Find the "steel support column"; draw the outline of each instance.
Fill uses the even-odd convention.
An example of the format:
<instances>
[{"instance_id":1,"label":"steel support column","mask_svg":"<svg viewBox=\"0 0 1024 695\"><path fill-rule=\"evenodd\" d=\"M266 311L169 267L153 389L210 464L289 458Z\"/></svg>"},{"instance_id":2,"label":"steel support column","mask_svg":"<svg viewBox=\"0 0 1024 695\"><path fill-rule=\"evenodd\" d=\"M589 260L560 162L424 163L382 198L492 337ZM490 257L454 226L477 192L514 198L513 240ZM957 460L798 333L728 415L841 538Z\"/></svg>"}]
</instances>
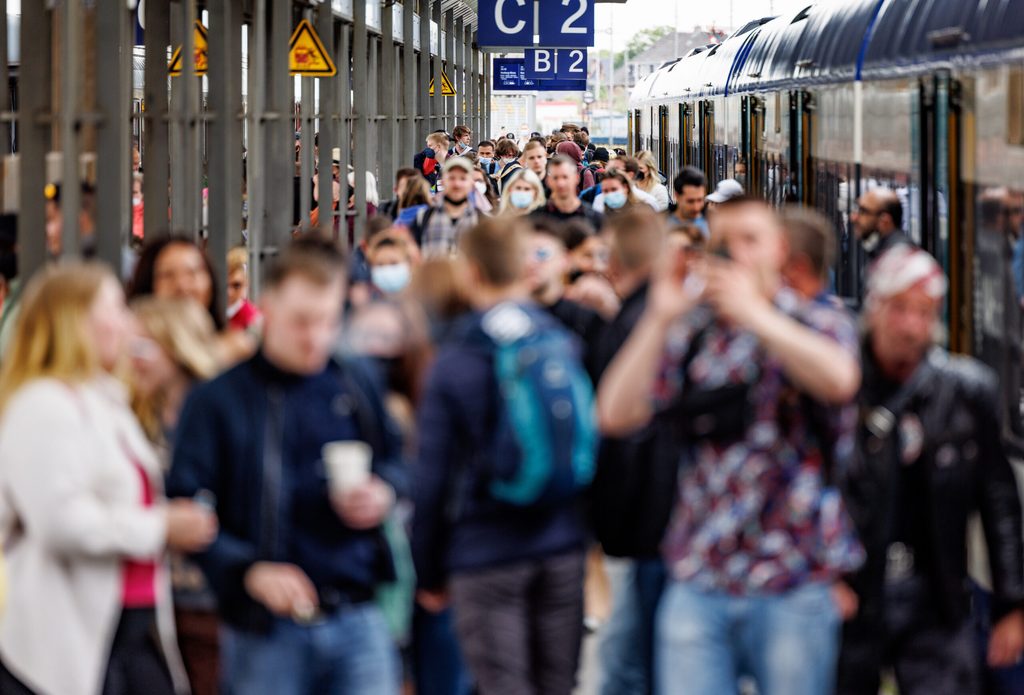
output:
<instances>
[{"instance_id":1,"label":"steel support column","mask_svg":"<svg viewBox=\"0 0 1024 695\"><path fill-rule=\"evenodd\" d=\"M62 224L62 259L79 255L79 212L81 205L78 130L79 125L80 91L83 81L82 68L84 63L82 47L83 11L81 0L66 0L62 6L62 24L60 54L61 58L60 75L60 149L62 153L61 204Z\"/></svg>"},{"instance_id":2,"label":"steel support column","mask_svg":"<svg viewBox=\"0 0 1024 695\"><path fill-rule=\"evenodd\" d=\"M220 0L209 5L209 108L212 119L209 146L209 223L207 252L218 277L219 306L226 307L227 255L229 248L241 241L241 178L242 148L240 118L242 106L241 41L241 0Z\"/></svg>"},{"instance_id":3,"label":"steel support column","mask_svg":"<svg viewBox=\"0 0 1024 695\"><path fill-rule=\"evenodd\" d=\"M491 133L484 131L480 115L479 74L479 54L474 48L475 32L468 26L466 32L467 52L470 64L468 73L467 88L468 107L470 114L472 126L476 132L480 132L485 138L490 138Z\"/></svg>"},{"instance_id":4,"label":"steel support column","mask_svg":"<svg viewBox=\"0 0 1024 695\"><path fill-rule=\"evenodd\" d=\"M390 191L397 166L396 145L401 140L397 136L398 131L397 86L398 78L396 45L394 41L394 22L393 18L394 6L385 4L381 24L382 29L380 71L378 78L378 113L381 117L379 132L379 149L381 153L378 170L378 189L381 197L391 197L385 193Z\"/></svg>"},{"instance_id":5,"label":"steel support column","mask_svg":"<svg viewBox=\"0 0 1024 695\"><path fill-rule=\"evenodd\" d=\"M51 90L52 77L50 13L43 2L27 2L22 5L20 44L25 56L31 45L32 60L23 60L19 68L19 100L18 123L19 158L19 190L18 251L19 273L23 281L47 262L45 227L45 209L43 192L46 181L45 156L50 146Z\"/></svg>"},{"instance_id":6,"label":"steel support column","mask_svg":"<svg viewBox=\"0 0 1024 695\"><path fill-rule=\"evenodd\" d=\"M264 249L265 253L276 253L290 241L293 215L293 185L281 185L285 182L291 183L294 177L293 84L289 71L289 41L292 29L292 11L291 2L268 1L267 24L264 29L268 32L267 50L264 55L267 93L267 112L262 115L265 120L263 165L265 169L264 205L263 216L266 222L266 239L269 248Z\"/></svg>"},{"instance_id":7,"label":"steel support column","mask_svg":"<svg viewBox=\"0 0 1024 695\"><path fill-rule=\"evenodd\" d=\"M168 132L167 48L170 41L169 26L169 1L149 1L145 5L145 17L147 29L145 33L144 98L145 109L143 119L144 126L143 143L145 176L143 182L144 206L144 229L147 240L167 235L169 231L167 211L169 207L168 182L169 161Z\"/></svg>"},{"instance_id":8,"label":"steel support column","mask_svg":"<svg viewBox=\"0 0 1024 695\"><path fill-rule=\"evenodd\" d=\"M465 88L466 82L465 77L466 55L464 39L464 22L461 15L455 22L453 35L451 39L454 45L455 67L452 77L455 89L454 106L456 121L468 126L473 132L474 138L480 134L469 122L467 110L465 106ZM473 139L473 147L479 141L478 139Z\"/></svg>"},{"instance_id":9,"label":"steel support column","mask_svg":"<svg viewBox=\"0 0 1024 695\"><path fill-rule=\"evenodd\" d=\"M414 26L415 0L403 0L402 73L403 111L405 118L401 131L400 160L403 166L411 165L414 154L419 151L417 118L418 112L416 65Z\"/></svg>"},{"instance_id":10,"label":"steel support column","mask_svg":"<svg viewBox=\"0 0 1024 695\"><path fill-rule=\"evenodd\" d=\"M352 243L357 244L362 240L366 218L366 172L369 159L368 126L368 65L369 61L366 16L366 3L359 0L354 0L353 9L352 71L353 75L352 91L359 97L353 100L353 131L352 146L354 150L354 192L355 218L354 225L355 237ZM341 177L346 177L346 171L342 168Z\"/></svg>"},{"instance_id":11,"label":"steel support column","mask_svg":"<svg viewBox=\"0 0 1024 695\"><path fill-rule=\"evenodd\" d=\"M489 54L484 54L484 65L483 78L481 86L481 114L483 123L482 127L484 131L491 132L491 108L490 110L492 81L491 78L491 60Z\"/></svg>"},{"instance_id":12,"label":"steel support column","mask_svg":"<svg viewBox=\"0 0 1024 695\"><path fill-rule=\"evenodd\" d=\"M337 86L339 77L319 78L319 156L318 167L319 211L320 233L329 239L333 233L332 149L337 139L335 134L339 128L336 121L337 109ZM329 55L335 55L334 48L335 25L330 4L320 6L317 23L318 33ZM344 65L335 63L340 73L344 71Z\"/></svg>"},{"instance_id":13,"label":"steel support column","mask_svg":"<svg viewBox=\"0 0 1024 695\"><path fill-rule=\"evenodd\" d=\"M335 141L339 147L340 190L339 195L339 230L344 244L348 244L347 229L347 202L350 194L346 173L351 160L353 135L351 70L345 70L343 66L339 71L337 86L338 93L340 120L339 132L335 136ZM351 50L352 42L352 26L341 22L338 46L338 56L336 65L341 66L352 65L353 55Z\"/></svg>"},{"instance_id":14,"label":"steel support column","mask_svg":"<svg viewBox=\"0 0 1024 695\"><path fill-rule=\"evenodd\" d=\"M420 118L417 122L417 141L414 152L420 151L423 147L423 140L428 133L437 129L436 121L431 117L435 102L429 95L428 85L433 76L431 54L430 29L433 0L419 0L419 35L420 39L419 68L416 77Z\"/></svg>"},{"instance_id":15,"label":"steel support column","mask_svg":"<svg viewBox=\"0 0 1024 695\"><path fill-rule=\"evenodd\" d=\"M433 65L432 76L435 88L434 95L431 100L431 110L434 117L434 126L432 130L442 129L451 132L447 122L447 113L442 92L442 77L444 64L442 58L444 50L444 39L442 29L442 0L434 0L431 14L437 27L437 49L435 61ZM426 50L430 50L429 43Z\"/></svg>"},{"instance_id":16,"label":"steel support column","mask_svg":"<svg viewBox=\"0 0 1024 695\"><path fill-rule=\"evenodd\" d=\"M452 8L444 12L444 31L445 59L444 64L450 73L449 77L454 81L457 71L457 66L456 62L454 14ZM446 118L446 129L450 134L455 126L459 124L455 97L444 97L442 92L444 111ZM437 85L439 93L442 82L438 81Z\"/></svg>"},{"instance_id":17,"label":"steel support column","mask_svg":"<svg viewBox=\"0 0 1024 695\"><path fill-rule=\"evenodd\" d=\"M130 199L131 191L130 175L131 109L131 41L129 33L130 12L123 0L96 0L96 72L103 78L96 80L96 105L103 118L98 126L96 182L96 237L98 257L116 269L120 269L122 249L131 233Z\"/></svg>"}]
</instances>

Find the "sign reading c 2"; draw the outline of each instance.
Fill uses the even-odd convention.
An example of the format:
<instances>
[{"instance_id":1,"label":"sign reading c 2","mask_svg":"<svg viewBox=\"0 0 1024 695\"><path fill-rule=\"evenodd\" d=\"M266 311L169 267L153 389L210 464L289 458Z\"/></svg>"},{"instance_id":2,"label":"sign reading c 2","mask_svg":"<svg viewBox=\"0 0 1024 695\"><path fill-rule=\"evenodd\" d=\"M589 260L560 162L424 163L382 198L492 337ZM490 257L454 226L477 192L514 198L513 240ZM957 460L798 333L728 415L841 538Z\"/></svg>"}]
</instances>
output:
<instances>
[{"instance_id":1,"label":"sign reading c 2","mask_svg":"<svg viewBox=\"0 0 1024 695\"><path fill-rule=\"evenodd\" d=\"M483 47L519 47L534 46L534 0L479 0L477 14L479 19L478 36L478 44Z\"/></svg>"}]
</instances>

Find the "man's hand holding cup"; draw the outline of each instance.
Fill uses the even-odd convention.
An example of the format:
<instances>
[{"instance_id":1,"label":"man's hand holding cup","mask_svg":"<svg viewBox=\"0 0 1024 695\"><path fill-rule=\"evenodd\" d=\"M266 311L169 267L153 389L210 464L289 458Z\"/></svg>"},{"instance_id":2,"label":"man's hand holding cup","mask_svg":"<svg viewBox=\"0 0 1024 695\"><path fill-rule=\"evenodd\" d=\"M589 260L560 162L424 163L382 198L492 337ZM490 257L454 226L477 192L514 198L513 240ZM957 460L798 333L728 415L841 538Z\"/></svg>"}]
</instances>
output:
<instances>
[{"instance_id":1,"label":"man's hand holding cup","mask_svg":"<svg viewBox=\"0 0 1024 695\"><path fill-rule=\"evenodd\" d=\"M323 457L327 468L331 501L336 512L345 524L356 530L368 530L380 525L394 506L395 494L390 485L371 473L372 449L366 442L357 441L330 442L323 447Z\"/></svg>"}]
</instances>

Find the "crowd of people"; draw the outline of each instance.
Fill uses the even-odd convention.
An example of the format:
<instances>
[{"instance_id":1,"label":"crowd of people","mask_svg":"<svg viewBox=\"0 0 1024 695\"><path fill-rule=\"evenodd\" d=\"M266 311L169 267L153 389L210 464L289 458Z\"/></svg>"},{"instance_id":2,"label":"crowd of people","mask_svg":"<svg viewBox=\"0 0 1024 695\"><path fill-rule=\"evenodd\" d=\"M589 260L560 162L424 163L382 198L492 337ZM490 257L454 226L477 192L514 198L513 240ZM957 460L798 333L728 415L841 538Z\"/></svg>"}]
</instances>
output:
<instances>
[{"instance_id":1,"label":"crowd of people","mask_svg":"<svg viewBox=\"0 0 1024 695\"><path fill-rule=\"evenodd\" d=\"M947 285L942 268L903 231L899 197L883 188L865 192L850 223L870 256L860 320L828 290L837 232L825 217L794 204L777 211L727 178L710 193L703 173L688 166L667 182L649 151L630 156L593 145L586 129L569 124L548 138L477 140L466 126L431 133L384 201L368 178L369 221L348 255L332 240L298 215L296 239L269 262L258 298L249 298L248 249L239 246L227 258L226 308L210 258L191 236L145 239L126 284L117 271L93 262L55 264L24 280L16 273L16 218L0 217L0 527L5 567L0 625L0 693L17 695L264 694L570 695L577 688L582 640L596 630L600 695L875 694L890 679L904 695L1020 693L1024 629L1024 532L1016 476L1004 450L996 376L979 362L937 346ZM968 545L987 559L980 573L968 563Z\"/></svg>"}]
</instances>

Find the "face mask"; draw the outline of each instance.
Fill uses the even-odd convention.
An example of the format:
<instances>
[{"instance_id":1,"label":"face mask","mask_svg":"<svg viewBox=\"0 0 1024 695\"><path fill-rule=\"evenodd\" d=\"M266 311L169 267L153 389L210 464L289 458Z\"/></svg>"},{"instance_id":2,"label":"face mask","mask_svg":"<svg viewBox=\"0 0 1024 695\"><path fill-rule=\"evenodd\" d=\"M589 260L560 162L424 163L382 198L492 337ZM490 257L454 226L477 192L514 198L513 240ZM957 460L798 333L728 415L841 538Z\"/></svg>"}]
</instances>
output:
<instances>
[{"instance_id":1,"label":"face mask","mask_svg":"<svg viewBox=\"0 0 1024 695\"><path fill-rule=\"evenodd\" d=\"M141 197L133 197L132 199L132 203L133 207L139 205L143 202L143 198Z\"/></svg>"},{"instance_id":2,"label":"face mask","mask_svg":"<svg viewBox=\"0 0 1024 695\"><path fill-rule=\"evenodd\" d=\"M474 184L477 192L482 196L486 195L488 190L486 182L479 181Z\"/></svg>"},{"instance_id":3,"label":"face mask","mask_svg":"<svg viewBox=\"0 0 1024 695\"><path fill-rule=\"evenodd\" d=\"M614 209L618 209L624 206L627 201L627 196L625 192L620 191L617 191L604 194L604 202L605 206Z\"/></svg>"},{"instance_id":4,"label":"face mask","mask_svg":"<svg viewBox=\"0 0 1024 695\"><path fill-rule=\"evenodd\" d=\"M410 267L408 263L398 263L400 264L382 265L371 268L371 281L376 287L385 293L392 294L400 292L409 284L411 275Z\"/></svg>"},{"instance_id":5,"label":"face mask","mask_svg":"<svg viewBox=\"0 0 1024 695\"><path fill-rule=\"evenodd\" d=\"M480 164L485 168L489 168L492 162L492 158L484 157L480 157L479 160Z\"/></svg>"},{"instance_id":6,"label":"face mask","mask_svg":"<svg viewBox=\"0 0 1024 695\"><path fill-rule=\"evenodd\" d=\"M530 191L516 190L510 193L510 201L513 207L520 209L524 209L530 206L534 200L534 193Z\"/></svg>"}]
</instances>

